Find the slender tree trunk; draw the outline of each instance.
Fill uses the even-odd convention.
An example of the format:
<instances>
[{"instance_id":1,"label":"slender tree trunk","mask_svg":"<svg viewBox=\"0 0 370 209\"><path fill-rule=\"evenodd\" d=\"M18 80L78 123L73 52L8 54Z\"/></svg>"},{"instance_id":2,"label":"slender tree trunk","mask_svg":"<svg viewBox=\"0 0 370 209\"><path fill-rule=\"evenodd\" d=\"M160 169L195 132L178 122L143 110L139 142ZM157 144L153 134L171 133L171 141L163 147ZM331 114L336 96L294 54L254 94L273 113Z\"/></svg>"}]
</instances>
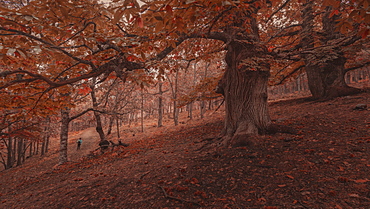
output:
<instances>
[{"instance_id":1,"label":"slender tree trunk","mask_svg":"<svg viewBox=\"0 0 370 209\"><path fill-rule=\"evenodd\" d=\"M159 80L158 86L159 90L158 105L158 127L162 127L163 125L163 92L162 87L163 83L160 81Z\"/></svg>"},{"instance_id":2,"label":"slender tree trunk","mask_svg":"<svg viewBox=\"0 0 370 209\"><path fill-rule=\"evenodd\" d=\"M179 70L177 69L176 71L174 85L173 100L174 98L173 105L173 113L174 125L177 126L179 122L178 120L179 112L179 108L177 106L177 102L178 86L178 82Z\"/></svg>"},{"instance_id":3,"label":"slender tree trunk","mask_svg":"<svg viewBox=\"0 0 370 209\"><path fill-rule=\"evenodd\" d=\"M36 151L36 155L40 154L39 153L39 144L40 144L37 140L36 144L37 142Z\"/></svg>"},{"instance_id":4,"label":"slender tree trunk","mask_svg":"<svg viewBox=\"0 0 370 209\"><path fill-rule=\"evenodd\" d=\"M117 120L118 122L118 116L116 115L112 116L110 118L107 134L108 135L112 134L111 133L114 121ZM120 99L120 95L119 91L117 87L117 93L115 97L115 102L113 107L113 111L116 112L118 111L118 107Z\"/></svg>"},{"instance_id":5,"label":"slender tree trunk","mask_svg":"<svg viewBox=\"0 0 370 209\"><path fill-rule=\"evenodd\" d=\"M205 102L206 103L204 99L204 93L202 93L202 99L200 103L200 115L203 120L204 116L204 115L206 111L206 106ZM205 68L204 77L203 79L206 79L208 75L207 76L208 70L208 66L209 68L210 64L209 62Z\"/></svg>"},{"instance_id":6,"label":"slender tree trunk","mask_svg":"<svg viewBox=\"0 0 370 209\"><path fill-rule=\"evenodd\" d=\"M100 139L100 141L104 141L105 140L105 136L102 124L102 120L99 112L94 111L94 115L96 120L96 130L99 135ZM99 105L97 99L95 92L96 77L95 79L94 77L92 85L90 86L91 90L92 90L90 94L92 99L93 107L95 109L97 109Z\"/></svg>"},{"instance_id":7,"label":"slender tree trunk","mask_svg":"<svg viewBox=\"0 0 370 209\"><path fill-rule=\"evenodd\" d=\"M12 162L12 166L14 166L16 162L17 152L17 139L15 138L13 138L13 144L14 142L13 146L12 157L13 158Z\"/></svg>"},{"instance_id":8,"label":"slender tree trunk","mask_svg":"<svg viewBox=\"0 0 370 209\"><path fill-rule=\"evenodd\" d=\"M141 112L140 110L141 118L141 132L144 132L144 95L143 88L141 88Z\"/></svg>"},{"instance_id":9,"label":"slender tree trunk","mask_svg":"<svg viewBox=\"0 0 370 209\"><path fill-rule=\"evenodd\" d=\"M192 101L188 106L189 110L188 108L189 114L189 119L193 119L193 114L194 102ZM194 67L193 65L194 72L193 77L193 81L192 85L194 86L196 85L196 81L197 67L197 62L194 62Z\"/></svg>"},{"instance_id":10,"label":"slender tree trunk","mask_svg":"<svg viewBox=\"0 0 370 209\"><path fill-rule=\"evenodd\" d=\"M14 159L13 154L13 138L9 136L8 138L7 149L7 159L6 168L8 169L13 167L13 157Z\"/></svg>"},{"instance_id":11,"label":"slender tree trunk","mask_svg":"<svg viewBox=\"0 0 370 209\"><path fill-rule=\"evenodd\" d=\"M46 138L45 152L46 154L48 151L50 140L50 133L49 133Z\"/></svg>"},{"instance_id":12,"label":"slender tree trunk","mask_svg":"<svg viewBox=\"0 0 370 209\"><path fill-rule=\"evenodd\" d=\"M22 165L25 161L26 159L26 157L27 146L24 140L23 144L23 148L22 159Z\"/></svg>"},{"instance_id":13,"label":"slender tree trunk","mask_svg":"<svg viewBox=\"0 0 370 209\"><path fill-rule=\"evenodd\" d=\"M107 132L107 136L111 134L113 126L114 120L115 122L115 117L113 116L112 115L109 119L109 123Z\"/></svg>"},{"instance_id":14,"label":"slender tree trunk","mask_svg":"<svg viewBox=\"0 0 370 209\"><path fill-rule=\"evenodd\" d=\"M61 110L61 122L60 141L60 147L59 164L63 164L67 162L68 160L68 143L69 125L69 117L70 109L67 107L66 107Z\"/></svg>"},{"instance_id":15,"label":"slender tree trunk","mask_svg":"<svg viewBox=\"0 0 370 209\"><path fill-rule=\"evenodd\" d=\"M17 157L17 166L22 165L22 161L23 157L22 158L24 151L23 149L24 145L24 139L22 138L20 139L18 139Z\"/></svg>"},{"instance_id":16,"label":"slender tree trunk","mask_svg":"<svg viewBox=\"0 0 370 209\"><path fill-rule=\"evenodd\" d=\"M43 139L41 147L41 155L42 157L45 153L45 138L47 137L43 137Z\"/></svg>"},{"instance_id":17,"label":"slender tree trunk","mask_svg":"<svg viewBox=\"0 0 370 209\"><path fill-rule=\"evenodd\" d=\"M205 101L203 100L201 101L200 102L200 118L204 119L202 118L204 118L205 108Z\"/></svg>"},{"instance_id":18,"label":"slender tree trunk","mask_svg":"<svg viewBox=\"0 0 370 209\"><path fill-rule=\"evenodd\" d=\"M192 101L189 105L188 103L188 116L191 121L193 118L193 103Z\"/></svg>"},{"instance_id":19,"label":"slender tree trunk","mask_svg":"<svg viewBox=\"0 0 370 209\"><path fill-rule=\"evenodd\" d=\"M120 128L119 119L117 115L116 119L116 123L117 135L119 141L120 139Z\"/></svg>"},{"instance_id":20,"label":"slender tree trunk","mask_svg":"<svg viewBox=\"0 0 370 209\"><path fill-rule=\"evenodd\" d=\"M33 151L32 153L33 149L33 143L31 140L29 147L29 157L32 157L33 155Z\"/></svg>"}]
</instances>

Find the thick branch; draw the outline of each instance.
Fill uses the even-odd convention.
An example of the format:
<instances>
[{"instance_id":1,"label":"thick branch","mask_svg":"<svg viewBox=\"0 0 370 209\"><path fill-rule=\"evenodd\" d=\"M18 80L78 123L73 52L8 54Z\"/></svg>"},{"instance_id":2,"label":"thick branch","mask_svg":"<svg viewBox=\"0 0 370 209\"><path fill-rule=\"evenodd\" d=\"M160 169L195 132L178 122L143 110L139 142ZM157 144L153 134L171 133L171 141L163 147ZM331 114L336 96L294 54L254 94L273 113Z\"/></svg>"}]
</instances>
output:
<instances>
[{"instance_id":1,"label":"thick branch","mask_svg":"<svg viewBox=\"0 0 370 209\"><path fill-rule=\"evenodd\" d=\"M282 84L283 82L284 81L295 73L297 72L304 67L306 66L304 65L302 65L296 68L288 74L281 79L277 84L278 85Z\"/></svg>"},{"instance_id":2,"label":"thick branch","mask_svg":"<svg viewBox=\"0 0 370 209\"><path fill-rule=\"evenodd\" d=\"M345 69L346 74L347 72L361 68L362 68L369 65L370 63L370 62L366 62L366 63L353 67Z\"/></svg>"}]
</instances>

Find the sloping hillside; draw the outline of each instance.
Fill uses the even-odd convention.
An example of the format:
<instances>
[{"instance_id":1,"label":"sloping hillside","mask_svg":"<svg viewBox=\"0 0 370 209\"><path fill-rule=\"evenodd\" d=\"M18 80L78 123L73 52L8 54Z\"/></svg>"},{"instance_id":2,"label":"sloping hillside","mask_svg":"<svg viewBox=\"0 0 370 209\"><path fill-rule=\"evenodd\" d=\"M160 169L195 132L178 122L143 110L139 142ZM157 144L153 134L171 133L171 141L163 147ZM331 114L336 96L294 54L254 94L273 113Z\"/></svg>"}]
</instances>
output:
<instances>
[{"instance_id":1,"label":"sloping hillside","mask_svg":"<svg viewBox=\"0 0 370 209\"><path fill-rule=\"evenodd\" d=\"M222 128L222 110L202 120L186 121L178 127L168 126L160 128L148 127L145 133L127 134L123 142L130 142L130 147L118 147L103 154L97 151L93 154L88 154L96 147L97 136L89 130L72 135L70 151L71 162L61 166L56 166L58 154L56 149L43 158L31 159L23 166L0 172L0 208L339 208L370 208L370 110L355 110L357 104L366 104L370 107L370 92L323 102L313 102L302 99L279 102L270 104L271 117L277 123L291 126L299 131L298 135L280 134L262 136L258 137L259 143L252 147L239 147L223 149L216 151L205 148L201 149L205 144L210 143L212 138L216 138ZM75 139L82 136L85 140L81 151L75 150Z\"/></svg>"}]
</instances>

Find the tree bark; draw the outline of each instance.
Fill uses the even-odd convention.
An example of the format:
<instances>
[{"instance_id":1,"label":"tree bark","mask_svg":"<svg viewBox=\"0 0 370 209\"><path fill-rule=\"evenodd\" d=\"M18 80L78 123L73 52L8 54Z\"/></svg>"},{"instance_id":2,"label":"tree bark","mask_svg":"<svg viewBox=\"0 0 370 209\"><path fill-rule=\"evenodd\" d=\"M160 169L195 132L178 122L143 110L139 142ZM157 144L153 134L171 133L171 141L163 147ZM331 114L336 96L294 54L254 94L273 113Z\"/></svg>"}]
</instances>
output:
<instances>
[{"instance_id":1,"label":"tree bark","mask_svg":"<svg viewBox=\"0 0 370 209\"><path fill-rule=\"evenodd\" d=\"M23 151L24 145L24 140L25 139L21 138L16 141L18 141L17 144L18 142L17 151L17 166L18 166L22 165L23 159L24 149Z\"/></svg>"},{"instance_id":2,"label":"tree bark","mask_svg":"<svg viewBox=\"0 0 370 209\"><path fill-rule=\"evenodd\" d=\"M99 113L95 111L94 110L94 115L96 120L96 130L100 137L100 141L104 141L105 139L105 135L103 130L102 121ZM96 78L93 79L93 84L89 87L91 88L91 92L90 94L92 99L93 107L95 109L97 109L99 105L96 97L95 90Z\"/></svg>"},{"instance_id":3,"label":"tree bark","mask_svg":"<svg viewBox=\"0 0 370 209\"><path fill-rule=\"evenodd\" d=\"M232 143L239 143L236 141L246 136L261 134L269 132L271 121L269 116L267 98L267 82L268 80L270 67L268 63L258 63L259 69L255 69L247 66L242 66L242 61L251 58L264 56L266 53L265 49L252 44L248 44L241 41L234 41L229 44L227 53L225 58L227 65L227 69L219 84L219 92L224 94L225 102L225 106L226 114L224 126L222 133L223 137L222 144L229 145Z\"/></svg>"},{"instance_id":4,"label":"tree bark","mask_svg":"<svg viewBox=\"0 0 370 209\"><path fill-rule=\"evenodd\" d=\"M60 142L60 147L59 164L63 164L67 162L68 160L68 142L69 124L70 120L69 119L70 108L66 107L61 110L61 123Z\"/></svg>"}]
</instances>

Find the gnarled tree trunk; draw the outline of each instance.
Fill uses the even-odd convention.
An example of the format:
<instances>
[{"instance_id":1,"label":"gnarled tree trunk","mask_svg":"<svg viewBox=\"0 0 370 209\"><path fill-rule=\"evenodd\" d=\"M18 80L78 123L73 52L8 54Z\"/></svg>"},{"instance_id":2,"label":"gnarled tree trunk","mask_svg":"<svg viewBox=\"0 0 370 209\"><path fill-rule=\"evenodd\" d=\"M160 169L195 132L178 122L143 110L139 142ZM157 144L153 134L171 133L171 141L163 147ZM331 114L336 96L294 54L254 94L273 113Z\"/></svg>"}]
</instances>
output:
<instances>
[{"instance_id":1,"label":"gnarled tree trunk","mask_svg":"<svg viewBox=\"0 0 370 209\"><path fill-rule=\"evenodd\" d=\"M262 57L266 55L266 51L261 47L252 44L248 44L242 41L234 41L229 44L228 51L225 58L227 65L227 69L219 84L219 92L223 94L225 98L225 105L226 115L223 132L222 133L223 137L222 144L227 145L238 143L243 143L239 140L244 140L244 143L253 143L253 141L249 141L249 136L256 135L269 132L271 122L268 110L267 95L267 84L270 68L269 64L258 60ZM252 60L257 61L257 65L253 66L249 64Z\"/></svg>"},{"instance_id":2,"label":"gnarled tree trunk","mask_svg":"<svg viewBox=\"0 0 370 209\"><path fill-rule=\"evenodd\" d=\"M331 61L326 62L324 66L307 66L306 70L308 78L308 83L313 99L328 99L352 94L360 92L360 90L352 87L348 86L345 81L345 73L346 73L344 65L346 61L344 56Z\"/></svg>"},{"instance_id":3,"label":"gnarled tree trunk","mask_svg":"<svg viewBox=\"0 0 370 209\"><path fill-rule=\"evenodd\" d=\"M340 96L343 96L359 92L359 89L348 86L345 81L345 74L346 72L345 67L346 59L342 51L342 47L340 46L334 48L326 53L315 55L308 55L304 56L308 81L309 88L312 95L313 99L328 99ZM302 43L305 48L309 49L314 47L314 30L313 2L308 0L303 11L303 18L304 20L302 25L303 29L303 34ZM330 16L331 11L329 7L328 7L326 12L322 19L323 27L323 37L320 42L324 45L336 39L341 38L342 34L336 30L336 20L340 17L337 15ZM316 59L328 60L323 63Z\"/></svg>"}]
</instances>

